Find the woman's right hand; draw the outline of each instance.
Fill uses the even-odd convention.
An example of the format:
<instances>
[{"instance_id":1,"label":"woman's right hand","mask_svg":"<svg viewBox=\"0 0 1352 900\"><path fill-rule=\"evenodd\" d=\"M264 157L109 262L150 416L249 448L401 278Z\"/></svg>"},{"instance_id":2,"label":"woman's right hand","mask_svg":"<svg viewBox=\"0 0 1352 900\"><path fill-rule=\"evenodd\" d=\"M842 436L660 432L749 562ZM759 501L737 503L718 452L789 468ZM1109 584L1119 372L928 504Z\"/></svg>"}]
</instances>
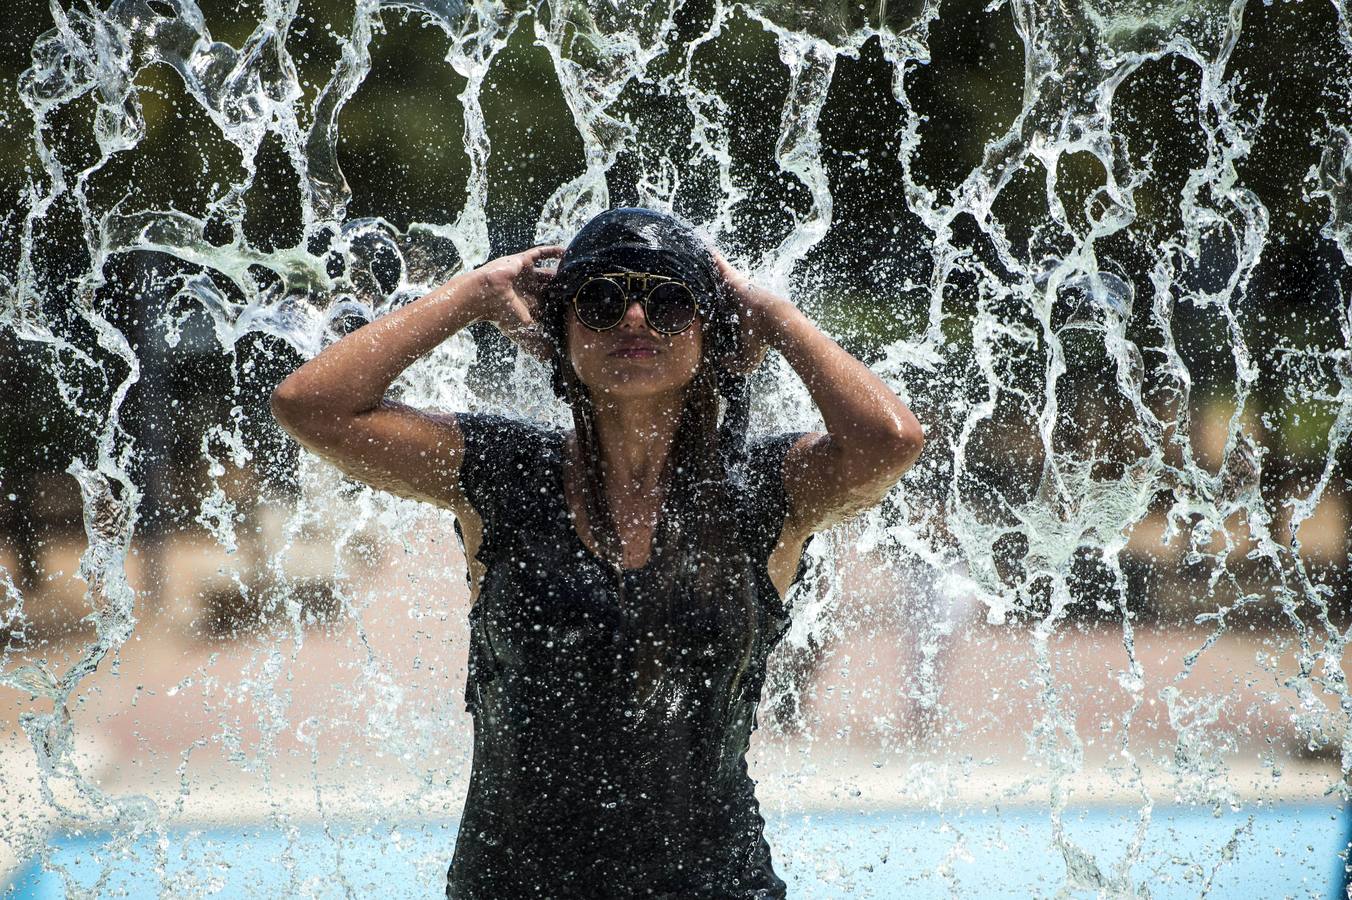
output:
<instances>
[{"instance_id":1,"label":"woman's right hand","mask_svg":"<svg viewBox=\"0 0 1352 900\"><path fill-rule=\"evenodd\" d=\"M561 257L565 248L555 245L541 245L522 252L493 259L468 274L476 280L475 311L478 320L491 322L505 335L538 359L545 360L551 350L537 321L540 310L539 292L553 276L553 269L536 268L541 260Z\"/></svg>"},{"instance_id":2,"label":"woman's right hand","mask_svg":"<svg viewBox=\"0 0 1352 900\"><path fill-rule=\"evenodd\" d=\"M788 300L756 285L743 273L732 266L717 249L710 248L718 270L734 301L740 333L740 357L733 362L733 369L747 375L755 371L762 363L769 347L773 346L775 322L782 317L780 310L791 305Z\"/></svg>"}]
</instances>

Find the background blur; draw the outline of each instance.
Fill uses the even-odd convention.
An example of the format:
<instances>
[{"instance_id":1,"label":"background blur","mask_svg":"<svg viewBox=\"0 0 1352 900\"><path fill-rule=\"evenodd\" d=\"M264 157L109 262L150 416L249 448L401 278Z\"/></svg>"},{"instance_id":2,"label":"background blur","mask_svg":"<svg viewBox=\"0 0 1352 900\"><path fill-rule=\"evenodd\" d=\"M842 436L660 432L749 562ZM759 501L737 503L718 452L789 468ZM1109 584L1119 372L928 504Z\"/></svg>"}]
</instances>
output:
<instances>
[{"instance_id":1,"label":"background blur","mask_svg":"<svg viewBox=\"0 0 1352 900\"><path fill-rule=\"evenodd\" d=\"M0 698L0 847L14 864L36 851L53 825L258 820L274 827L344 816L456 816L469 770L464 567L449 515L357 486L298 450L267 413L271 387L321 346L482 256L518 251L571 220L552 203L562 186L600 165L610 205L665 203L715 230L724 252L794 297L832 336L899 386L928 431L926 456L879 512L820 539L795 630L776 658L751 756L767 810L1089 803L1235 805L1336 795L1352 760L1343 649L1350 618L1352 287L1352 31L1339 2L1133 4L1121 21L1086 0L1075 22L1034 4L951 2L886 7L679 4L647 68L611 98L585 92L550 51L593 73L626 56L588 34L653 34L643 14L609 24L599 3L554 40L549 8L493 7L502 43L482 66L447 47L480 49L451 4L437 15L386 4L368 46L370 69L337 115L336 160L351 192L326 232L316 229L279 125L259 134L248 180L242 155L168 64L135 67L132 80L145 131L122 151L98 90L65 94L26 72L60 8L22 0L0 40L0 323L0 671L12 676ZM199 11L214 40L247 51L215 63L256 78L257 95L304 109L321 95L356 30L350 5L308 1L290 8L206 1ZM395 387L397 395L440 408L508 408L557 418L505 340L480 328ZM126 489L82 489L70 462L118 462L140 493L124 566L133 599L129 631L114 634L99 580L111 557L80 563ZM201 249L98 251L113 211L174 209L195 218ZM1019 306L1040 260L1076 257L1112 278L1057 298L1044 319ZM759 428L811 427L812 413L775 365L763 372ZM1113 148L1078 140L1108 65L1140 55L1111 98ZM1149 449L1136 400L1160 417L1163 476L1116 495ZM291 308L301 250L341 285ZM1133 222L1113 227L1095 198L1130 182ZM1144 378L1124 396L1116 339L1136 344ZM1062 96L1035 82L1028 46L1047 47ZM1049 459L1105 488L1056 493ZM295 84L258 26L282 20ZM453 239L468 210L481 214L486 247ZM69 180L101 159L80 191L56 190L50 148ZM150 0L138 14L177 20L179 4ZM483 135L466 134L470 104L482 109ZM237 125L249 116L224 102L217 114ZM1181 49L1223 61L1207 72ZM38 130L31 97L50 100ZM1189 500L1204 480L1215 505ZM1024 161L995 179L1016 146ZM1137 167L1105 170L1104 152ZM825 221L819 241L790 246ZM63 13L62 28L97 43ZM95 320L126 338L119 351Z\"/></svg>"}]
</instances>

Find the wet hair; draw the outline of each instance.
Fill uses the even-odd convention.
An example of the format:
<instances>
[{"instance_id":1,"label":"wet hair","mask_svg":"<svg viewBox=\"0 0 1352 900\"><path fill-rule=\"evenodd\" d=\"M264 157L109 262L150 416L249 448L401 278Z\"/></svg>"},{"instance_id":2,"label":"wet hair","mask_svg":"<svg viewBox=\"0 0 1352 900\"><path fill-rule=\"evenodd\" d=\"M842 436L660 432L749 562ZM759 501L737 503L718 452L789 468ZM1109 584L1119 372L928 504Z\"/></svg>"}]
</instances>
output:
<instances>
[{"instance_id":1,"label":"wet hair","mask_svg":"<svg viewBox=\"0 0 1352 900\"><path fill-rule=\"evenodd\" d=\"M556 274L543 293L541 323L551 346L551 382L556 393L571 407L581 459L584 463L583 503L597 553L616 567L622 567L622 546L604 491L603 469L591 395L572 367L567 347L572 295L586 278L603 271L643 271L683 280L696 295L703 332L702 350L665 464L666 499L652 547L652 561L662 585L661 598L646 598L644 615L652 615L653 634L660 634L661 603L673 595L672 586L678 580L691 585L691 595L706 602L730 602L757 616L755 585L744 541L739 541L734 524L738 506L729 485L734 470L745 458L749 400L746 378L729 367L741 347L735 307L706 244L693 229L669 214L641 208L616 208L596 216L581 229L567 247ZM740 648L749 660L752 645Z\"/></svg>"}]
</instances>

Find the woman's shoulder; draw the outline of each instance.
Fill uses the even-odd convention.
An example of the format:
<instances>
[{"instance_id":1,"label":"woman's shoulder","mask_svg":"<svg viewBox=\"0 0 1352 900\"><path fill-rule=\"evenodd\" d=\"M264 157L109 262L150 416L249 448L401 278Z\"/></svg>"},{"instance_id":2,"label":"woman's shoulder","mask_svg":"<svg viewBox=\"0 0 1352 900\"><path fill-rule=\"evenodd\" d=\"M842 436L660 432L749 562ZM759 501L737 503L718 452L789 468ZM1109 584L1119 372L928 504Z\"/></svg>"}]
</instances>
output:
<instances>
[{"instance_id":1,"label":"woman's shoulder","mask_svg":"<svg viewBox=\"0 0 1352 900\"><path fill-rule=\"evenodd\" d=\"M548 423L526 418L491 412L456 412L455 420L467 444L474 442L483 445L494 445L503 449L557 443L561 435L560 429Z\"/></svg>"},{"instance_id":2,"label":"woman's shoulder","mask_svg":"<svg viewBox=\"0 0 1352 900\"><path fill-rule=\"evenodd\" d=\"M548 467L557 460L562 434L558 428L544 422L496 413L484 412L464 412L454 415L464 442L464 454L460 467L460 479L473 500L477 496L496 495L519 489L523 483L537 481L548 474Z\"/></svg>"}]
</instances>

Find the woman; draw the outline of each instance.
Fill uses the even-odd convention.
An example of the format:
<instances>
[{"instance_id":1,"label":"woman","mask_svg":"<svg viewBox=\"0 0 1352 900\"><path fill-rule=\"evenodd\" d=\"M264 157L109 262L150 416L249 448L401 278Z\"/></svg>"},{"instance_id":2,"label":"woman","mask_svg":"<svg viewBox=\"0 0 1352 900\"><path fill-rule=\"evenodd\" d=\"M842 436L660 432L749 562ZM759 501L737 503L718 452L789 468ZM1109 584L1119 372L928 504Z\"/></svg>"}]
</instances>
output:
<instances>
[{"instance_id":1,"label":"woman","mask_svg":"<svg viewBox=\"0 0 1352 900\"><path fill-rule=\"evenodd\" d=\"M335 342L277 386L272 402L277 420L307 448L369 485L452 509L469 564L471 647L465 700L475 720L471 782L446 888L451 898L584 897L783 898L786 885L774 872L745 758L768 655L789 624L783 597L801 572L802 549L810 534L877 502L917 457L924 439L912 413L876 376L821 332L788 301L753 285L676 219L646 209L616 209L597 216L564 249L543 246L492 261ZM551 366L554 389L572 408L572 431L486 414L435 414L383 399L402 369L461 328L487 320ZM747 379L770 346L782 353L806 384L825 421L826 433L784 434L746 444ZM540 263L558 258L555 275Z\"/></svg>"}]
</instances>

